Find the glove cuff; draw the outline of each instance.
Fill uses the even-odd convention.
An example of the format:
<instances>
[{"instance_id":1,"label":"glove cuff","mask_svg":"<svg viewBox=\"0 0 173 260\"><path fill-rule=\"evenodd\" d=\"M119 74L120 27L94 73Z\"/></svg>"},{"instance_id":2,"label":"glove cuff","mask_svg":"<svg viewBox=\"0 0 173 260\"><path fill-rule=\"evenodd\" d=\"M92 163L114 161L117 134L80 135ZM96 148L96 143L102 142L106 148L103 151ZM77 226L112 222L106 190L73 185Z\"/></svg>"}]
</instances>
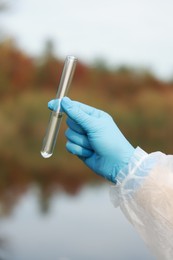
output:
<instances>
[{"instance_id":1,"label":"glove cuff","mask_svg":"<svg viewBox=\"0 0 173 260\"><path fill-rule=\"evenodd\" d=\"M148 155L148 153L147 153L139 147L137 147L134 151L134 152L131 157L128 164L122 169L117 173L116 180L116 184L120 185L126 177L127 175L132 174L136 171L137 167L138 169L142 163Z\"/></svg>"}]
</instances>

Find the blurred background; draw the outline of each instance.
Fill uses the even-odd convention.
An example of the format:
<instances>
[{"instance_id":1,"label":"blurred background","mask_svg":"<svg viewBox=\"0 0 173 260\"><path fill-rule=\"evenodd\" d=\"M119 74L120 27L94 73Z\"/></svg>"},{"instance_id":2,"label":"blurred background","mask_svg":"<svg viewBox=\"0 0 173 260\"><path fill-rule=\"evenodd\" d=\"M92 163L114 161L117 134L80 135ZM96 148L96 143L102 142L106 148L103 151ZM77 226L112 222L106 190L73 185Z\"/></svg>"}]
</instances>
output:
<instances>
[{"instance_id":1,"label":"blurred background","mask_svg":"<svg viewBox=\"0 0 173 260\"><path fill-rule=\"evenodd\" d=\"M77 56L79 61L69 95L73 99L83 102L106 111L111 114L122 131L134 146L139 146L148 152L158 150L173 154L173 53L173 18L172 14L173 2L169 0L121 0L90 0L83 2L76 0L72 1L42 0L0 0L0 160L0 260L49 260L98 260L121 260L154 259L132 227L123 216L119 209L115 209L110 202L109 193L110 184L94 174L78 160L67 152L65 148L65 117L61 128L54 154L51 159L43 159L40 155L41 146L50 113L47 108L47 102L55 96L65 57L70 54Z\"/></svg>"}]
</instances>

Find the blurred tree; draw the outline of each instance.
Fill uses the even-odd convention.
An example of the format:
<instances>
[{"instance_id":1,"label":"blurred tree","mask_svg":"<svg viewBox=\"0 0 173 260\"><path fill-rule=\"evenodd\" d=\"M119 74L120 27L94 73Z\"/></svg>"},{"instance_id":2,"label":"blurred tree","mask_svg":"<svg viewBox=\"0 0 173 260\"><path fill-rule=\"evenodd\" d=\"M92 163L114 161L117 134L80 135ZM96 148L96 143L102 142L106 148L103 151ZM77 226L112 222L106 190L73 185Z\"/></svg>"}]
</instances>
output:
<instances>
[{"instance_id":1,"label":"blurred tree","mask_svg":"<svg viewBox=\"0 0 173 260\"><path fill-rule=\"evenodd\" d=\"M54 59L55 56L54 51L54 44L52 40L50 39L48 39L45 43L43 55L43 59L45 59L45 61L46 61Z\"/></svg>"},{"instance_id":2,"label":"blurred tree","mask_svg":"<svg viewBox=\"0 0 173 260\"><path fill-rule=\"evenodd\" d=\"M32 83L34 72L34 65L32 59L30 58L21 51L15 46L15 41L12 39L7 39L0 43L0 91L1 97L9 95L9 91L10 91L10 95L14 94L18 94L20 91L30 87L33 82Z\"/></svg>"},{"instance_id":3,"label":"blurred tree","mask_svg":"<svg viewBox=\"0 0 173 260\"><path fill-rule=\"evenodd\" d=\"M7 1L3 0L0 0L0 12L1 12L7 9L8 8L8 4Z\"/></svg>"},{"instance_id":4,"label":"blurred tree","mask_svg":"<svg viewBox=\"0 0 173 260\"><path fill-rule=\"evenodd\" d=\"M93 67L100 71L105 72L103 71L108 71L108 69L109 71L108 66L106 62L103 58L99 58L95 59L95 61L93 63Z\"/></svg>"},{"instance_id":5,"label":"blurred tree","mask_svg":"<svg viewBox=\"0 0 173 260\"><path fill-rule=\"evenodd\" d=\"M53 87L54 88L57 84L61 74L62 70L63 63L55 56L54 49L54 44L52 40L48 39L45 43L45 44L42 55L37 60L37 67L36 82L37 86L43 86L47 88Z\"/></svg>"},{"instance_id":6,"label":"blurred tree","mask_svg":"<svg viewBox=\"0 0 173 260\"><path fill-rule=\"evenodd\" d=\"M0 14L9 7L9 3L8 5L7 1L3 0L0 0ZM0 29L0 41L4 40L3 39L3 32L1 28Z\"/></svg>"}]
</instances>

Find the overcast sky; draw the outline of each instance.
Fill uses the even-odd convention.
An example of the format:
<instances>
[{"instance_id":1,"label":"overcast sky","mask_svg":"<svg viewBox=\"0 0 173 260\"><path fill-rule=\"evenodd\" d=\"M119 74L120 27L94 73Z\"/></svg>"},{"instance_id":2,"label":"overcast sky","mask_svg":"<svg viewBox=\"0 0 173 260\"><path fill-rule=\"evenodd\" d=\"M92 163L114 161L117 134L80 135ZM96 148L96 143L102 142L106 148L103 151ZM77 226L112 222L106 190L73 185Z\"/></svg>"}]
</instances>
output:
<instances>
[{"instance_id":1,"label":"overcast sky","mask_svg":"<svg viewBox=\"0 0 173 260\"><path fill-rule=\"evenodd\" d=\"M150 68L162 78L173 77L173 0L89 0L85 1L77 0L11 0L11 8L1 16L1 26L9 35L13 35L17 40L20 46L33 55L41 53L43 49L43 45L46 39L52 39L55 44L56 53L63 58L69 54L75 55L84 62L91 62L97 58L102 58L109 64L118 65L123 64L137 66L144 66Z\"/></svg>"}]
</instances>

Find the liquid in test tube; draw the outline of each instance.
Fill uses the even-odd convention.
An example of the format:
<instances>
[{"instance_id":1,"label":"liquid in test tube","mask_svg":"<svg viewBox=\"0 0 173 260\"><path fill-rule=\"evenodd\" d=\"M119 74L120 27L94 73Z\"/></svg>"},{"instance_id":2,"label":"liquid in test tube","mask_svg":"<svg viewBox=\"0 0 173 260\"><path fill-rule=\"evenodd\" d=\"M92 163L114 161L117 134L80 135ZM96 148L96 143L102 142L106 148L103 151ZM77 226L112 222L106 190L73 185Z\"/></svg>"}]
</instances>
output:
<instances>
[{"instance_id":1,"label":"liquid in test tube","mask_svg":"<svg viewBox=\"0 0 173 260\"><path fill-rule=\"evenodd\" d=\"M56 96L56 99L60 100L55 111L52 111L50 117L48 126L46 132L43 142L41 152L42 157L47 158L51 157L53 153L60 127L62 119L63 114L60 109L61 108L60 104L62 99L67 93L73 77L75 71L77 60L77 58L73 56L67 56L65 60L65 62L58 89Z\"/></svg>"}]
</instances>

